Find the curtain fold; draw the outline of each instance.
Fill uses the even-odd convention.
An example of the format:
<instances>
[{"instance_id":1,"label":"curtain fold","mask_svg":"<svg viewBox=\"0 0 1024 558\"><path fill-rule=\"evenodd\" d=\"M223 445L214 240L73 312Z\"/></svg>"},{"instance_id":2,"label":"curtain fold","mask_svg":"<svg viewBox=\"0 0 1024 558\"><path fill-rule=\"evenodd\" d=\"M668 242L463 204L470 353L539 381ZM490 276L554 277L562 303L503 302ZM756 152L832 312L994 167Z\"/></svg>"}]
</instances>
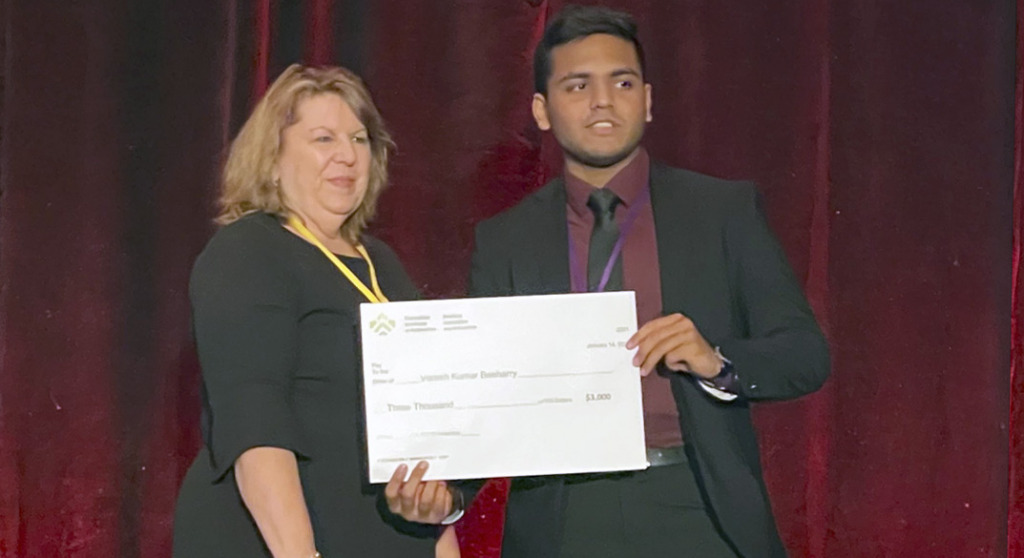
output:
<instances>
[{"instance_id":1,"label":"curtain fold","mask_svg":"<svg viewBox=\"0 0 1024 558\"><path fill-rule=\"evenodd\" d=\"M0 1L0 376L0 557L167 557L176 487L198 448L199 373L190 339L187 282L192 261L212 232L218 170L228 144L269 82L291 62L346 65L364 76L398 144L389 186L372 232L392 244L427 297L463 295L475 222L509 207L560 171L560 153L550 135L537 132L530 115L532 49L549 17L566 3L558 0L500 2L365 0L223 0L50 2ZM756 411L767 479L782 535L793 557L1024 557L1024 385L1022 335L1022 42L1013 3L947 3L805 0L791 3L611 0L601 2L636 14L646 49L655 114L644 141L655 158L706 173L757 180L769 218L833 345L834 375L822 391L799 401L762 405ZM467 558L497 556L505 483L493 483L484 509L469 514L477 527L464 542Z\"/></svg>"},{"instance_id":2,"label":"curtain fold","mask_svg":"<svg viewBox=\"0 0 1024 558\"><path fill-rule=\"evenodd\" d=\"M1014 169L1012 274L1011 332L1010 415L1008 423L1010 435L1009 454L1010 461L1009 478L1008 555L1012 558L1024 558L1024 272L1022 258L1024 254L1024 22L1024 0L1017 0L1015 107Z\"/></svg>"}]
</instances>

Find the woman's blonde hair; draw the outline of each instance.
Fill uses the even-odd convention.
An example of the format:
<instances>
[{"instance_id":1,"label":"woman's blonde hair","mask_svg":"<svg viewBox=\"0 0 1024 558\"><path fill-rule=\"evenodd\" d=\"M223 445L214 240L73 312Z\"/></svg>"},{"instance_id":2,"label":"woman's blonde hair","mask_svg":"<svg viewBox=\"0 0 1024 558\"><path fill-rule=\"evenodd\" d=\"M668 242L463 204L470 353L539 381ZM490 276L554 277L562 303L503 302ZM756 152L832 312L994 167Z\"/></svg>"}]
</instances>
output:
<instances>
[{"instance_id":1,"label":"woman's blonde hair","mask_svg":"<svg viewBox=\"0 0 1024 558\"><path fill-rule=\"evenodd\" d=\"M394 144L368 91L361 79L349 70L338 67L309 67L293 63L278 77L258 103L232 143L223 171L217 222L222 225L230 223L249 213L261 211L284 217L291 213L284 200L279 181L274 180L274 168L280 154L282 131L297 120L296 110L300 102L319 94L336 94L346 102L367 130L371 148L371 160L367 191L361 204L346 220L341 228L342 235L351 242L358 242L360 234L374 214L379 196L386 184L388 155Z\"/></svg>"}]
</instances>

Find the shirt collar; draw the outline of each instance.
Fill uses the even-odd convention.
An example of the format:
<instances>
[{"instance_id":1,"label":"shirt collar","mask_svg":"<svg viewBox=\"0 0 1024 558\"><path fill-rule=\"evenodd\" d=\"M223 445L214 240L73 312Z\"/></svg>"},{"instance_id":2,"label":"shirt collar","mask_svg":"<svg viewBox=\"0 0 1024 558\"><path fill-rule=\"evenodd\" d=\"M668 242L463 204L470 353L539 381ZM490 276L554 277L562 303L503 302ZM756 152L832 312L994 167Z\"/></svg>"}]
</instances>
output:
<instances>
[{"instance_id":1,"label":"shirt collar","mask_svg":"<svg viewBox=\"0 0 1024 558\"><path fill-rule=\"evenodd\" d=\"M650 159L645 149L640 147L637 154L631 162L617 172L604 187L611 190L622 200L622 204L628 209L648 185L650 166ZM564 176L568 204L573 211L580 215L590 214L591 210L587 206L588 197L597 188L566 170Z\"/></svg>"}]
</instances>

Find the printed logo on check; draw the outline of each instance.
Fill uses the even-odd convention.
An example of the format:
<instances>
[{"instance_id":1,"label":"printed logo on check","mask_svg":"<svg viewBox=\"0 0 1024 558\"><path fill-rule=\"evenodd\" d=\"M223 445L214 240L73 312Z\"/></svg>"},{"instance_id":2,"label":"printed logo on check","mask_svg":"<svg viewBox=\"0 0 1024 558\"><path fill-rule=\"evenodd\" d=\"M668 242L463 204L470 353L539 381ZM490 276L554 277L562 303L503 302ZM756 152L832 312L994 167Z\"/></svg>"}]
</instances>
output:
<instances>
[{"instance_id":1,"label":"printed logo on check","mask_svg":"<svg viewBox=\"0 0 1024 558\"><path fill-rule=\"evenodd\" d=\"M376 335L384 336L391 332L395 326L395 321L391 319L386 315L382 313L375 319L370 321L370 328Z\"/></svg>"}]
</instances>

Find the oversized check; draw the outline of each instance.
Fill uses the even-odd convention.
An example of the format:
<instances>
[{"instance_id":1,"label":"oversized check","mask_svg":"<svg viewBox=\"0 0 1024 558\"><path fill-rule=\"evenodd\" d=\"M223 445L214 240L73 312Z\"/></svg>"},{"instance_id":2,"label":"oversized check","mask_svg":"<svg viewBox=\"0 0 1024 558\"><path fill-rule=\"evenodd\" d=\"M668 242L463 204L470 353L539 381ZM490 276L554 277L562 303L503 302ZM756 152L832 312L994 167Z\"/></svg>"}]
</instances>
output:
<instances>
[{"instance_id":1,"label":"oversized check","mask_svg":"<svg viewBox=\"0 0 1024 558\"><path fill-rule=\"evenodd\" d=\"M361 327L369 476L371 482L386 482L399 464L427 460L430 464L426 479L458 479L634 470L646 467L640 375L625 344L637 327L633 292L599 293L421 301L361 305Z\"/></svg>"}]
</instances>

